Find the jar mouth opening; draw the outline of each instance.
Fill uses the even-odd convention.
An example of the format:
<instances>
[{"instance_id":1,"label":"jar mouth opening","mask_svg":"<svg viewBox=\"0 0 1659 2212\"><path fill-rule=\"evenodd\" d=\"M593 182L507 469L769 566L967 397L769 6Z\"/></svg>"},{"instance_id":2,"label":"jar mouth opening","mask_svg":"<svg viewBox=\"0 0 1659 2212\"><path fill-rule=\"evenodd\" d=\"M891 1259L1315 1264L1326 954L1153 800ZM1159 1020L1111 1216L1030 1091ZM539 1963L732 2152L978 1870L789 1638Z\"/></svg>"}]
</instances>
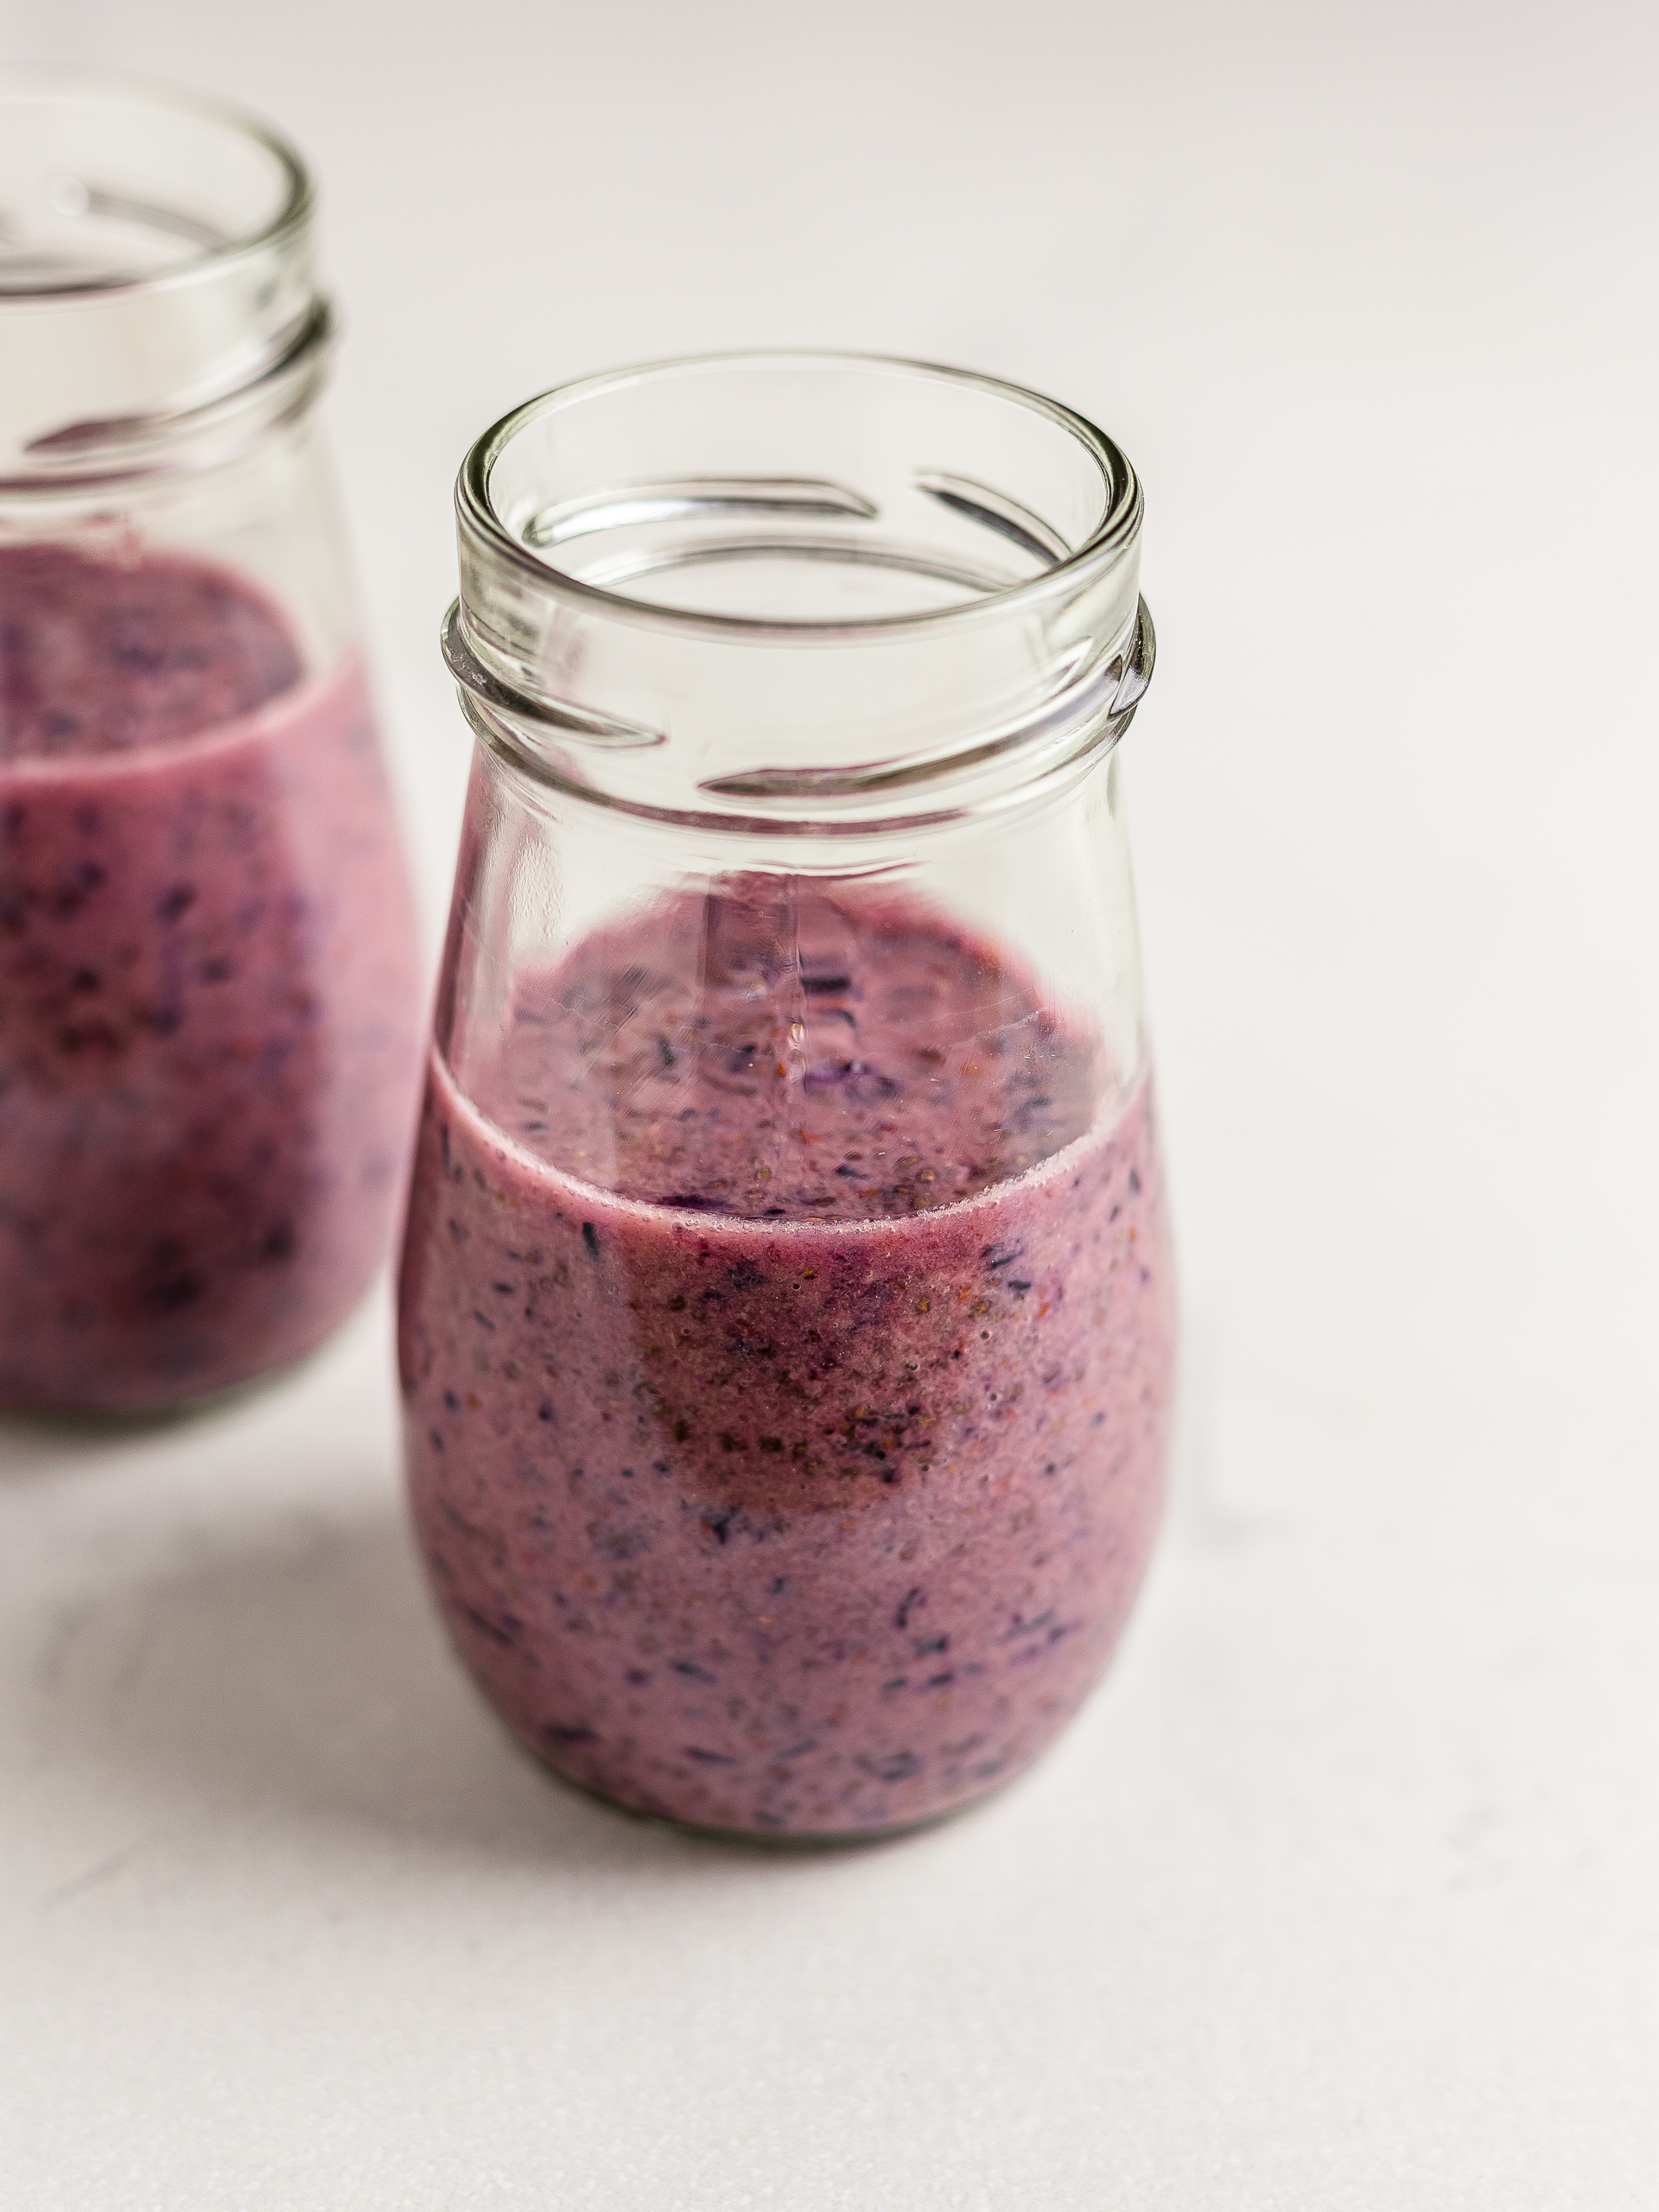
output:
<instances>
[{"instance_id":1,"label":"jar mouth opening","mask_svg":"<svg viewBox=\"0 0 1659 2212\"><path fill-rule=\"evenodd\" d=\"M138 76L75 70L0 68L0 317L9 310L159 292L196 281L283 245L308 218L314 196L310 175L292 145L257 118L206 95Z\"/></svg>"},{"instance_id":2,"label":"jar mouth opening","mask_svg":"<svg viewBox=\"0 0 1659 2212\"><path fill-rule=\"evenodd\" d=\"M556 386L514 409L477 440L461 464L455 499L462 541L522 591L632 626L773 645L894 639L1041 607L1075 592L1135 546L1144 504L1137 475L1114 441L1077 411L1014 383L930 362L880 354L788 349L684 356L605 372ZM1010 448L1001 466L952 465L950 420L959 415L976 432L994 416ZM894 422L882 468L836 450L861 442L897 397L928 428ZM785 391L784 435L771 453L762 427ZM744 414L746 385L768 400Z\"/></svg>"}]
</instances>

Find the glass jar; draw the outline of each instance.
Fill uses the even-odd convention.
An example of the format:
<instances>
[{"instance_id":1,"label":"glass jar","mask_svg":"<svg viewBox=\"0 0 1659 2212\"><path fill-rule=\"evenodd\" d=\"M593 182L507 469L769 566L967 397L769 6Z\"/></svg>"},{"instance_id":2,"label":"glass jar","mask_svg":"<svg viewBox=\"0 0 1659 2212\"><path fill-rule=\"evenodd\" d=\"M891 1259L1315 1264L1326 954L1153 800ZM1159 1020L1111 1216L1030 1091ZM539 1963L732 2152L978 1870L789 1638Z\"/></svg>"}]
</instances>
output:
<instances>
[{"instance_id":1,"label":"glass jar","mask_svg":"<svg viewBox=\"0 0 1659 2212\"><path fill-rule=\"evenodd\" d=\"M509 415L467 456L458 486L461 588L444 645L476 745L404 1255L399 1344L415 1522L434 1589L460 1653L514 1733L566 1778L626 1807L710 1831L819 1841L875 1834L940 1815L1007 1781L1046 1745L1100 1676L1142 1578L1163 1490L1175 1321L1115 747L1151 675L1154 633L1137 587L1141 493L1126 460L1089 423L1030 392L952 371L876 359L772 354L672 363L565 386Z\"/></svg>"},{"instance_id":2,"label":"glass jar","mask_svg":"<svg viewBox=\"0 0 1659 2212\"><path fill-rule=\"evenodd\" d=\"M364 1292L391 1245L416 1101L423 1012L410 893L367 685L334 481L315 410L327 358L330 317L313 268L311 187L294 153L257 124L183 94L111 80L33 73L0 76L0 1406L127 1414L202 1397L289 1362L325 1338Z\"/></svg>"}]
</instances>

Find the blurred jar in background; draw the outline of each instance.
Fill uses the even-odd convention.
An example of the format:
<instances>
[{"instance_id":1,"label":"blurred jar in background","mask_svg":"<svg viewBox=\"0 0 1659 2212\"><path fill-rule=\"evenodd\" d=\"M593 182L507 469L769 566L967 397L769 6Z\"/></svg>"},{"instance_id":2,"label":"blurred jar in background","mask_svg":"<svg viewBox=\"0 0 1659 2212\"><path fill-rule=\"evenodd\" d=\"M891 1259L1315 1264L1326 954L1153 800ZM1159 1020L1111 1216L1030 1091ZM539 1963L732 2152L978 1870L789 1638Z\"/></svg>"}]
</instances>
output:
<instances>
[{"instance_id":1,"label":"blurred jar in background","mask_svg":"<svg viewBox=\"0 0 1659 2212\"><path fill-rule=\"evenodd\" d=\"M313 269L311 186L292 150L256 123L179 92L117 81L30 73L0 76L0 1406L118 1413L152 1409L219 1391L289 1362L324 1338L365 1291L390 1245L412 1116L422 1003L411 895L359 644L359 621L329 466L315 415L330 327Z\"/></svg>"},{"instance_id":2,"label":"blurred jar in background","mask_svg":"<svg viewBox=\"0 0 1659 2212\"><path fill-rule=\"evenodd\" d=\"M477 742L404 1252L399 1339L414 1516L433 1586L460 1653L517 1736L569 1779L634 1809L727 1833L812 1840L877 1834L960 1807L1014 1776L1052 1740L1102 1674L1139 1588L1162 1500L1176 1315L1116 748L1150 677L1154 640L1138 587L1141 487L1111 442L1066 409L990 380L879 359L764 355L671 364L572 385L519 409L474 448L457 491L461 587L445 645Z\"/></svg>"}]
</instances>

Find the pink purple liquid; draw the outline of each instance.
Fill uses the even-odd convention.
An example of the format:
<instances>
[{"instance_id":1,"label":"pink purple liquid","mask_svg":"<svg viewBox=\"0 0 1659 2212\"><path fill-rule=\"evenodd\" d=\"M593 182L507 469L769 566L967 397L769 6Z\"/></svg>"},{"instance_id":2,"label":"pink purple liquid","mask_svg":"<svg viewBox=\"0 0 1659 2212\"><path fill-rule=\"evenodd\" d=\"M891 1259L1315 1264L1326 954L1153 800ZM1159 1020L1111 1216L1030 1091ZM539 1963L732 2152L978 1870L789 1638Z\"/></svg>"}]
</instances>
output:
<instances>
[{"instance_id":1,"label":"pink purple liquid","mask_svg":"<svg viewBox=\"0 0 1659 2212\"><path fill-rule=\"evenodd\" d=\"M1046 1745L1100 1675L1140 1583L1161 1503L1174 1325L1166 1218L1147 1084L1099 1119L1100 1055L1041 1012L1020 974L916 909L812 904L783 918L736 899L686 900L582 946L561 971L524 983L494 1048L469 1047L469 1097L435 1057L417 1151L402 1287L401 1352L415 1518L433 1583L461 1656L519 1738L572 1780L632 1808L718 1829L822 1837L874 1831L942 1813L1012 1777Z\"/></svg>"},{"instance_id":2,"label":"pink purple liquid","mask_svg":"<svg viewBox=\"0 0 1659 2212\"><path fill-rule=\"evenodd\" d=\"M224 571L165 556L118 563L60 546L0 546L0 1406L133 1411L214 1391L291 1359L324 1338L366 1287L391 1240L412 1111L420 1013L412 911L370 703L357 661L308 679L284 621L261 595Z\"/></svg>"}]
</instances>

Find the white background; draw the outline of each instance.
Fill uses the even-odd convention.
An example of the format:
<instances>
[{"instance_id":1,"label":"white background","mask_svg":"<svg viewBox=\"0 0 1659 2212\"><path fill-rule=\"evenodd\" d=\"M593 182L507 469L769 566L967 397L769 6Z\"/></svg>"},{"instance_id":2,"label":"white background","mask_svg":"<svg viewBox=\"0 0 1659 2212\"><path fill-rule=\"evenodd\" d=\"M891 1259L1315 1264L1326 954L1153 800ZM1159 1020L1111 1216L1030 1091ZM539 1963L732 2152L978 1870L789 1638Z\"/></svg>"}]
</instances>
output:
<instances>
[{"instance_id":1,"label":"white background","mask_svg":"<svg viewBox=\"0 0 1659 2212\"><path fill-rule=\"evenodd\" d=\"M1176 1500L1147 1599L1109 1683L1059 1751L1014 1792L940 1833L856 1856L777 1860L662 1838L568 1796L509 1751L440 1643L401 1524L384 1303L287 1389L223 1419L105 1446L0 1427L0 2202L22 2212L339 2212L339 2208L1119 2212L1653 2208L1659 2190L1659 1553L1656 1280L1656 288L1659 13L1649 5L1113 6L1109 0L670 6L486 0L442 11L334 0L10 0L6 52L171 73L264 108L320 170L327 262L349 325L332 412L432 938L444 906L467 749L435 646L453 581L448 486L470 438L533 390L624 359L754 341L874 346L1010 373L1072 402L1116 434L1144 476L1159 674L1125 749L1190 1347Z\"/></svg>"}]
</instances>

